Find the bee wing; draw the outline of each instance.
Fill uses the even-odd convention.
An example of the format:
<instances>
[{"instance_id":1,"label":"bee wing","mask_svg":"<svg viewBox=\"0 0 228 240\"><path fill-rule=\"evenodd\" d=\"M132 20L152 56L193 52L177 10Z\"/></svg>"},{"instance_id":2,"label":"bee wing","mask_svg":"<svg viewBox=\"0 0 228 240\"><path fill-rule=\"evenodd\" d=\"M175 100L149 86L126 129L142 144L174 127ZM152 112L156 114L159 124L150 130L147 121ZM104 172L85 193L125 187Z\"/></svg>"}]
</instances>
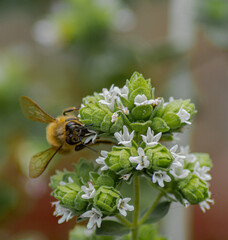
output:
<instances>
[{"instance_id":1,"label":"bee wing","mask_svg":"<svg viewBox=\"0 0 228 240\"><path fill-rule=\"evenodd\" d=\"M60 149L61 147L57 149L55 148L50 148L44 151L38 153L33 156L32 157L30 161L29 168L29 176L32 178L36 178L40 176L46 168L49 163L51 160Z\"/></svg>"},{"instance_id":2,"label":"bee wing","mask_svg":"<svg viewBox=\"0 0 228 240\"><path fill-rule=\"evenodd\" d=\"M36 121L40 121L46 123L50 123L55 121L55 119L49 115L44 111L34 102L29 98L24 96L23 95L20 99L21 106L24 113L28 118Z\"/></svg>"}]
</instances>

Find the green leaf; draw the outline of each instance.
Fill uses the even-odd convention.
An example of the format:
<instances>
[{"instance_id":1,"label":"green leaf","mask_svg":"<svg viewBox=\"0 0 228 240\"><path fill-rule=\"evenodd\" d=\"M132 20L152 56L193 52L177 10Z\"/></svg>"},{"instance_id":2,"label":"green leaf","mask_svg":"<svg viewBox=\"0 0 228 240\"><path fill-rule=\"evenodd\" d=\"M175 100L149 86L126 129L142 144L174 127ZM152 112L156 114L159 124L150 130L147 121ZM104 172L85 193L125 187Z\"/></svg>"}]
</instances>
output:
<instances>
[{"instance_id":1,"label":"green leaf","mask_svg":"<svg viewBox=\"0 0 228 240\"><path fill-rule=\"evenodd\" d=\"M147 225L142 225L139 230L139 240L156 240L157 233L157 229L155 225L149 224Z\"/></svg>"},{"instance_id":2,"label":"green leaf","mask_svg":"<svg viewBox=\"0 0 228 240\"><path fill-rule=\"evenodd\" d=\"M164 120L158 117L155 117L152 121L151 127L153 131L154 130L156 132L165 132L169 131L170 128L168 126Z\"/></svg>"},{"instance_id":3,"label":"green leaf","mask_svg":"<svg viewBox=\"0 0 228 240\"><path fill-rule=\"evenodd\" d=\"M96 229L96 234L99 235L119 236L121 236L129 233L130 229L125 226L122 224L115 221L107 220L106 221L102 221L101 227Z\"/></svg>"},{"instance_id":4,"label":"green leaf","mask_svg":"<svg viewBox=\"0 0 228 240\"><path fill-rule=\"evenodd\" d=\"M153 223L157 222L161 219L167 214L170 207L171 203L170 201L162 201L164 202L160 202L151 213L148 217L146 221L143 223Z\"/></svg>"}]
</instances>

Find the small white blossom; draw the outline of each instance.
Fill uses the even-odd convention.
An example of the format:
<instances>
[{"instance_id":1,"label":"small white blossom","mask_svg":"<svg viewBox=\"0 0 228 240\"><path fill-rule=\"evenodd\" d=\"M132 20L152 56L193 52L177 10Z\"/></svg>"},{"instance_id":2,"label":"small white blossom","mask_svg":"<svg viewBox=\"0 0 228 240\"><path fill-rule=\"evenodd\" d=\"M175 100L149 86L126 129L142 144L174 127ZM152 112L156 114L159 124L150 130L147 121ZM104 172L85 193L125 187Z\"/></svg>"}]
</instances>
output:
<instances>
[{"instance_id":1,"label":"small white blossom","mask_svg":"<svg viewBox=\"0 0 228 240\"><path fill-rule=\"evenodd\" d=\"M128 129L124 124L123 129L123 134L122 131L114 133L115 138L118 140L118 144L121 144L127 147L131 147L132 145L131 141L133 140L134 136L134 131L130 132L132 133L130 135Z\"/></svg>"},{"instance_id":2,"label":"small white blossom","mask_svg":"<svg viewBox=\"0 0 228 240\"><path fill-rule=\"evenodd\" d=\"M90 140L93 144L97 137L97 135L96 131L90 130L88 129L89 132L87 137L86 135L85 138L84 144L86 144L90 142Z\"/></svg>"},{"instance_id":3,"label":"small white blossom","mask_svg":"<svg viewBox=\"0 0 228 240\"><path fill-rule=\"evenodd\" d=\"M154 99L152 104L153 104L154 107L158 105L162 100L159 96L158 98Z\"/></svg>"},{"instance_id":4,"label":"small white blossom","mask_svg":"<svg viewBox=\"0 0 228 240\"><path fill-rule=\"evenodd\" d=\"M154 100L153 99L147 100L147 98L144 94L140 95L140 94L136 96L134 100L134 104L137 106L144 105L149 105L154 103Z\"/></svg>"},{"instance_id":5,"label":"small white blossom","mask_svg":"<svg viewBox=\"0 0 228 240\"><path fill-rule=\"evenodd\" d=\"M68 183L73 183L74 182L72 178L70 177L68 177ZM66 182L62 181L61 182L60 180L59 185L64 186L62 185L66 185Z\"/></svg>"},{"instance_id":6,"label":"small white blossom","mask_svg":"<svg viewBox=\"0 0 228 240\"><path fill-rule=\"evenodd\" d=\"M118 117L118 112L114 112L111 117L111 122L113 123L117 121L119 116Z\"/></svg>"},{"instance_id":7,"label":"small white blossom","mask_svg":"<svg viewBox=\"0 0 228 240\"><path fill-rule=\"evenodd\" d=\"M108 90L105 88L102 89L102 93L98 94L104 97L104 99L100 100L99 101L99 102L108 106L111 111L115 110L114 109L115 103L117 98L118 90L117 92L117 88L116 86L115 88L113 84L110 89L111 90Z\"/></svg>"},{"instance_id":8,"label":"small white blossom","mask_svg":"<svg viewBox=\"0 0 228 240\"><path fill-rule=\"evenodd\" d=\"M121 111L122 109L122 111L125 115L129 115L129 109L126 107L122 106Z\"/></svg>"},{"instance_id":9,"label":"small white blossom","mask_svg":"<svg viewBox=\"0 0 228 240\"><path fill-rule=\"evenodd\" d=\"M191 163L195 162L197 158L196 157L194 154L189 154L189 146L184 146L186 147L180 146L180 153L184 155L186 157L185 159L185 163Z\"/></svg>"},{"instance_id":10,"label":"small white blossom","mask_svg":"<svg viewBox=\"0 0 228 240\"><path fill-rule=\"evenodd\" d=\"M178 113L177 114L179 117L181 121L181 123L185 123L191 125L191 122L186 120L189 120L191 115L185 110L181 107Z\"/></svg>"},{"instance_id":11,"label":"small white blossom","mask_svg":"<svg viewBox=\"0 0 228 240\"><path fill-rule=\"evenodd\" d=\"M141 135L143 140L146 144L146 146L150 146L152 147L157 145L162 135L162 133L161 132L157 134L154 137L154 131L149 127L147 130L147 136Z\"/></svg>"},{"instance_id":12,"label":"small white blossom","mask_svg":"<svg viewBox=\"0 0 228 240\"><path fill-rule=\"evenodd\" d=\"M86 199L90 199L94 197L96 192L96 191L93 184L90 182L88 182L89 187L88 188L85 186L81 186L81 189L85 194L82 195L81 198Z\"/></svg>"},{"instance_id":13,"label":"small white blossom","mask_svg":"<svg viewBox=\"0 0 228 240\"><path fill-rule=\"evenodd\" d=\"M126 181L129 180L129 179L131 175L131 173L127 174L126 174L120 177L122 179Z\"/></svg>"},{"instance_id":14,"label":"small white blossom","mask_svg":"<svg viewBox=\"0 0 228 240\"><path fill-rule=\"evenodd\" d=\"M115 87L114 89L118 94L119 95L127 99L128 99L129 90L127 86L126 85L122 88Z\"/></svg>"},{"instance_id":15,"label":"small white blossom","mask_svg":"<svg viewBox=\"0 0 228 240\"><path fill-rule=\"evenodd\" d=\"M147 159L147 155L146 157L144 151L140 146L137 151L139 156L133 156L135 157L131 156L129 159L129 161L132 163L136 163L138 164L135 169L137 170L141 170L148 167L150 162Z\"/></svg>"},{"instance_id":16,"label":"small white blossom","mask_svg":"<svg viewBox=\"0 0 228 240\"><path fill-rule=\"evenodd\" d=\"M106 157L107 159L108 153L109 152L102 150L101 152L101 156L99 156L96 160L97 163L101 165L105 165L101 168L101 171L104 171L108 169L108 167L105 162Z\"/></svg>"},{"instance_id":17,"label":"small white blossom","mask_svg":"<svg viewBox=\"0 0 228 240\"><path fill-rule=\"evenodd\" d=\"M171 148L170 147L170 151L174 159L185 159L186 157L180 154L176 153L177 149L178 149L178 145L177 144L175 145Z\"/></svg>"},{"instance_id":18,"label":"small white blossom","mask_svg":"<svg viewBox=\"0 0 228 240\"><path fill-rule=\"evenodd\" d=\"M179 167L180 166L172 166L171 164L170 174L172 174L175 178L176 179L181 179L185 178L189 175L190 171L191 170L186 169L185 170L183 166Z\"/></svg>"},{"instance_id":19,"label":"small white blossom","mask_svg":"<svg viewBox=\"0 0 228 240\"><path fill-rule=\"evenodd\" d=\"M93 210L90 210L84 213L79 217L82 218L90 218L88 223L87 226L88 229L92 229L96 224L98 228L100 228L102 220L102 216L103 216L101 212L94 208L91 209Z\"/></svg>"},{"instance_id":20,"label":"small white blossom","mask_svg":"<svg viewBox=\"0 0 228 240\"><path fill-rule=\"evenodd\" d=\"M71 210L60 205L60 201L56 201L58 202L52 202L52 205L55 205L55 210L53 214L55 216L62 216L58 221L59 224L63 223L65 220L66 222L74 217L74 216Z\"/></svg>"},{"instance_id":21,"label":"small white blossom","mask_svg":"<svg viewBox=\"0 0 228 240\"><path fill-rule=\"evenodd\" d=\"M214 200L212 199L210 199L211 196L211 192L209 192L209 198L201 202L199 204L201 209L205 214L206 210L209 210L210 208L210 207L209 203L214 204Z\"/></svg>"},{"instance_id":22,"label":"small white blossom","mask_svg":"<svg viewBox=\"0 0 228 240\"><path fill-rule=\"evenodd\" d=\"M195 162L197 163L195 164L193 174L194 174L200 178L205 181L207 181L211 180L211 175L206 173L210 170L210 168L205 166L201 167L200 168L200 164L199 162Z\"/></svg>"},{"instance_id":23,"label":"small white blossom","mask_svg":"<svg viewBox=\"0 0 228 240\"><path fill-rule=\"evenodd\" d=\"M152 177L152 182L154 183L158 182L158 184L160 187L164 187L164 182L170 182L171 180L170 176L164 171L158 170L160 171L154 172L154 173Z\"/></svg>"},{"instance_id":24,"label":"small white blossom","mask_svg":"<svg viewBox=\"0 0 228 240\"><path fill-rule=\"evenodd\" d=\"M127 216L127 212L125 211L132 211L134 210L134 206L128 204L128 202L132 199L130 198L123 198L125 199L120 199L117 205L117 209L119 210L120 214L124 215L122 216Z\"/></svg>"}]
</instances>

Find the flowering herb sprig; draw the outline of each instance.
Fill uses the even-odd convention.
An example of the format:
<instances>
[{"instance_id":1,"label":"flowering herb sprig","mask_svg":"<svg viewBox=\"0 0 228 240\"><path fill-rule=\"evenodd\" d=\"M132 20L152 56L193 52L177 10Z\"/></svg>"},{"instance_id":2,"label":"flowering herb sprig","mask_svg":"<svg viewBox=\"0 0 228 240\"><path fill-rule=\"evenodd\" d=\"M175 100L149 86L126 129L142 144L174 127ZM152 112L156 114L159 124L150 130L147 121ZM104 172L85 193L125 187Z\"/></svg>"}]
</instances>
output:
<instances>
[{"instance_id":1,"label":"flowering herb sprig","mask_svg":"<svg viewBox=\"0 0 228 240\"><path fill-rule=\"evenodd\" d=\"M209 172L212 166L211 160L208 154L202 153L190 153L188 146L179 146L175 144L170 148L165 147L163 140L175 140L176 133L182 131L185 125L191 125L192 119L196 112L194 104L187 100L170 98L166 103L162 97L155 98L154 91L149 80L145 80L141 74L135 72L122 88L113 85L108 89L103 89L101 93L96 93L83 99L83 103L80 113L80 121L88 125L90 129L96 132L98 138L105 136L116 142L110 151L102 151L92 164L83 159L75 166L73 172L64 171L52 176L50 185L53 190L52 194L58 201L53 204L57 207L54 214L60 217L59 224L76 216L78 221L88 219L87 229L96 229L97 234L104 234L121 235L128 234L131 230L131 239L138 240L139 230L146 223L152 223L161 219L168 212L171 202L179 202L184 206L199 204L203 212L210 208L209 204L213 202L209 188L211 177ZM157 189L157 195L153 203L147 209L140 218L139 200L140 177L148 180L153 188ZM134 185L134 203L131 198L133 194L128 195L123 192L121 186L125 183ZM133 211L133 217L127 215Z\"/></svg>"}]
</instances>

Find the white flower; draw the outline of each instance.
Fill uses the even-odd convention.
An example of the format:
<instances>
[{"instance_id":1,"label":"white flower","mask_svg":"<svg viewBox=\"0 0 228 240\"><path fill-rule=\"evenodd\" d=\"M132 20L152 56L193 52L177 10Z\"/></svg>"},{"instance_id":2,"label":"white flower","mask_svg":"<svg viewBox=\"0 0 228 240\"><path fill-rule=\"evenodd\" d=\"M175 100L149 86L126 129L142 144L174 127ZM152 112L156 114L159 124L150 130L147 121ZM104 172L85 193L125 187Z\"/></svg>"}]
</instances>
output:
<instances>
[{"instance_id":1,"label":"white flower","mask_svg":"<svg viewBox=\"0 0 228 240\"><path fill-rule=\"evenodd\" d=\"M154 99L152 104L153 104L154 107L158 105L162 100L159 96L158 98Z\"/></svg>"},{"instance_id":2,"label":"white flower","mask_svg":"<svg viewBox=\"0 0 228 240\"><path fill-rule=\"evenodd\" d=\"M101 226L102 218L101 220L102 214L102 213L96 209L94 208L91 209L93 210L90 210L84 213L79 217L82 218L90 218L88 223L87 226L88 229L92 229L96 224L98 228Z\"/></svg>"},{"instance_id":3,"label":"white flower","mask_svg":"<svg viewBox=\"0 0 228 240\"><path fill-rule=\"evenodd\" d=\"M186 157L185 160L186 163L191 163L195 162L196 158L197 159L195 155L193 154L189 154L189 146L184 146L186 147L180 146L180 153L184 155Z\"/></svg>"},{"instance_id":4,"label":"white flower","mask_svg":"<svg viewBox=\"0 0 228 240\"><path fill-rule=\"evenodd\" d=\"M84 141L84 144L86 144L90 142L90 140L93 144L95 140L96 140L97 136L97 135L96 131L90 130L88 129L89 132L86 137Z\"/></svg>"},{"instance_id":5,"label":"white flower","mask_svg":"<svg viewBox=\"0 0 228 240\"><path fill-rule=\"evenodd\" d=\"M163 108L165 108L167 104L175 100L173 99L175 98L171 97L169 98L169 102L165 102L163 105Z\"/></svg>"},{"instance_id":6,"label":"white flower","mask_svg":"<svg viewBox=\"0 0 228 240\"><path fill-rule=\"evenodd\" d=\"M154 131L149 127L147 130L147 136L141 135L143 140L146 144L146 146L150 146L152 147L157 145L162 135L162 133L161 132L157 134L154 137Z\"/></svg>"},{"instance_id":7,"label":"white flower","mask_svg":"<svg viewBox=\"0 0 228 240\"><path fill-rule=\"evenodd\" d=\"M114 133L115 138L118 140L118 144L121 144L127 147L131 147L132 145L131 141L133 140L134 136L134 130L130 135L128 129L124 124L123 129L123 133L122 135L122 131Z\"/></svg>"},{"instance_id":8,"label":"white flower","mask_svg":"<svg viewBox=\"0 0 228 240\"><path fill-rule=\"evenodd\" d=\"M112 116L111 117L111 122L113 123L117 121L119 116L118 117L118 112L114 112Z\"/></svg>"},{"instance_id":9,"label":"white flower","mask_svg":"<svg viewBox=\"0 0 228 240\"><path fill-rule=\"evenodd\" d=\"M194 174L200 178L205 181L211 180L211 175L206 173L210 170L210 168L205 166L201 167L200 168L200 164L199 162L195 162L197 163L195 164L193 174Z\"/></svg>"},{"instance_id":10,"label":"white flower","mask_svg":"<svg viewBox=\"0 0 228 240\"><path fill-rule=\"evenodd\" d=\"M126 181L130 178L131 174L131 173L127 174L126 174L120 177L122 179Z\"/></svg>"},{"instance_id":11,"label":"white flower","mask_svg":"<svg viewBox=\"0 0 228 240\"><path fill-rule=\"evenodd\" d=\"M185 159L186 157L182 155L176 153L177 149L178 149L178 145L177 144L173 146L170 150L171 153L174 159Z\"/></svg>"},{"instance_id":12,"label":"white flower","mask_svg":"<svg viewBox=\"0 0 228 240\"><path fill-rule=\"evenodd\" d=\"M94 197L96 192L96 191L93 184L90 182L88 182L89 187L88 188L85 186L81 186L81 189L85 194L82 195L81 198L86 199L90 199Z\"/></svg>"},{"instance_id":13,"label":"white flower","mask_svg":"<svg viewBox=\"0 0 228 240\"><path fill-rule=\"evenodd\" d=\"M72 178L70 177L68 177L68 183L73 183L74 182ZM60 180L59 185L64 186L62 185L66 185L66 182L62 181L61 182Z\"/></svg>"},{"instance_id":14,"label":"white flower","mask_svg":"<svg viewBox=\"0 0 228 240\"><path fill-rule=\"evenodd\" d=\"M104 97L104 99L100 100L99 101L99 102L108 106L111 111L115 110L114 109L115 104L115 100L116 102L118 91L116 86L115 88L113 84L110 89L111 90L108 90L105 88L102 89L103 93L98 94Z\"/></svg>"},{"instance_id":15,"label":"white flower","mask_svg":"<svg viewBox=\"0 0 228 240\"><path fill-rule=\"evenodd\" d=\"M210 199L211 195L211 192L209 192L209 196L208 200L207 198L206 200L199 203L201 209L205 214L206 210L209 210L210 208L210 207L209 203L214 204L214 200L212 199Z\"/></svg>"},{"instance_id":16,"label":"white flower","mask_svg":"<svg viewBox=\"0 0 228 240\"><path fill-rule=\"evenodd\" d=\"M158 182L158 184L160 187L164 187L164 182L170 182L171 180L170 176L164 171L158 170L160 171L154 172L154 173L152 177L152 182L154 183Z\"/></svg>"},{"instance_id":17,"label":"white flower","mask_svg":"<svg viewBox=\"0 0 228 240\"><path fill-rule=\"evenodd\" d=\"M127 86L125 85L124 84L123 88L121 88L115 87L114 89L118 94L119 95L127 99L128 99L129 90Z\"/></svg>"},{"instance_id":18,"label":"white flower","mask_svg":"<svg viewBox=\"0 0 228 240\"><path fill-rule=\"evenodd\" d=\"M177 114L179 117L181 121L181 123L185 123L191 125L191 122L186 120L189 120L191 115L185 110L181 107L178 113Z\"/></svg>"},{"instance_id":19,"label":"white flower","mask_svg":"<svg viewBox=\"0 0 228 240\"><path fill-rule=\"evenodd\" d=\"M147 159L147 155L146 157L144 151L140 146L137 151L139 155L139 156L130 157L129 160L132 163L136 163L138 164L135 169L138 170L143 170L141 169L146 168L148 167L150 162Z\"/></svg>"},{"instance_id":20,"label":"white flower","mask_svg":"<svg viewBox=\"0 0 228 240\"><path fill-rule=\"evenodd\" d=\"M181 179L185 178L189 175L190 171L191 170L186 169L185 170L183 166L179 167L181 166L175 166L171 165L170 174L172 174L175 178L176 179Z\"/></svg>"},{"instance_id":21,"label":"white flower","mask_svg":"<svg viewBox=\"0 0 228 240\"><path fill-rule=\"evenodd\" d=\"M128 202L132 199L130 198L123 198L125 199L120 199L117 205L117 209L119 210L120 214L124 215L122 216L127 216L127 212L125 211L132 211L134 210L134 206L128 204Z\"/></svg>"},{"instance_id":22,"label":"white flower","mask_svg":"<svg viewBox=\"0 0 228 240\"><path fill-rule=\"evenodd\" d=\"M60 201L56 201L58 202L52 202L52 205L56 205L54 206L56 207L54 212L53 215L56 216L62 216L58 221L59 224L63 223L65 220L66 222L74 217L74 216L71 210L60 205Z\"/></svg>"},{"instance_id":23,"label":"white flower","mask_svg":"<svg viewBox=\"0 0 228 240\"><path fill-rule=\"evenodd\" d=\"M107 170L108 168L108 167L105 162L106 157L107 159L108 152L103 150L101 152L101 156L99 156L96 160L97 163L103 165L104 165L101 169L101 171Z\"/></svg>"},{"instance_id":24,"label":"white flower","mask_svg":"<svg viewBox=\"0 0 228 240\"><path fill-rule=\"evenodd\" d=\"M127 115L129 114L129 110L126 106L125 108L123 105L121 109L124 114Z\"/></svg>"},{"instance_id":25,"label":"white flower","mask_svg":"<svg viewBox=\"0 0 228 240\"><path fill-rule=\"evenodd\" d=\"M140 94L136 96L134 100L134 104L137 106L144 105L149 105L154 103L154 100L153 99L147 100L147 98L144 94L140 95Z\"/></svg>"}]
</instances>

